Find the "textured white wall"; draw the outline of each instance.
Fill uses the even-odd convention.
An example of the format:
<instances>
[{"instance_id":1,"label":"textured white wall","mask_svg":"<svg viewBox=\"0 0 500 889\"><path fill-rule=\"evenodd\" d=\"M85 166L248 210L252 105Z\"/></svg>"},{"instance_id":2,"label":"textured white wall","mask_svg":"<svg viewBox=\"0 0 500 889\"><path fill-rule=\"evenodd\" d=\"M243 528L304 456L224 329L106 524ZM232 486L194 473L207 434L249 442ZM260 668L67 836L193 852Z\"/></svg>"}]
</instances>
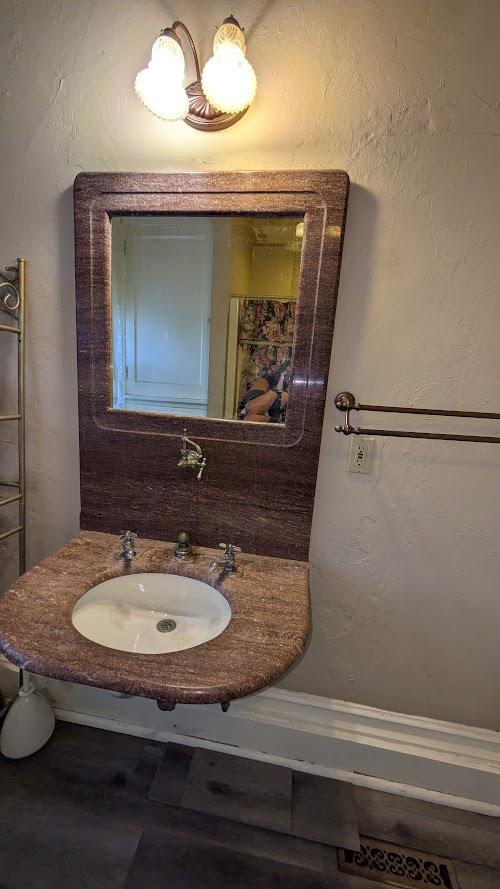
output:
<instances>
[{"instance_id":1,"label":"textured white wall","mask_svg":"<svg viewBox=\"0 0 500 889\"><path fill-rule=\"evenodd\" d=\"M345 474L346 442L333 432L332 396L349 387L364 401L499 410L498 111L498 55L500 15L498 0L310 0L306 2L160 2L156 0L2 0L0 39L0 261L5 264L21 253L30 261L29 328L29 410L30 558L32 562L67 539L78 525L78 469L71 185L81 170L186 170L314 167L347 169L353 181L312 544L313 642L301 664L285 680L286 687L419 714L500 728L499 447L486 445L381 440L371 477ZM259 78L258 100L243 120L230 131L208 135L158 121L138 104L133 91L134 73L146 62L154 34L177 16L186 19L206 59L214 25L232 11L247 28L249 53Z\"/></svg>"}]
</instances>

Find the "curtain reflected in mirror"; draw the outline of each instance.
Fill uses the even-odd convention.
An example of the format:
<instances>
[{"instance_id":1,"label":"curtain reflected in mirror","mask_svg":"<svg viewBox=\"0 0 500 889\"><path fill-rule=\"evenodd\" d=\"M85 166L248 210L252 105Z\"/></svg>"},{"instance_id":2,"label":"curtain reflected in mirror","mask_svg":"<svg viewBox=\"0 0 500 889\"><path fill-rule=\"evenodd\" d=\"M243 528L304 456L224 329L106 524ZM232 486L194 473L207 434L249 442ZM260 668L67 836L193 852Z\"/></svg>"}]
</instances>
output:
<instances>
[{"instance_id":1,"label":"curtain reflected in mirror","mask_svg":"<svg viewBox=\"0 0 500 889\"><path fill-rule=\"evenodd\" d=\"M216 418L243 422L284 423L292 394L293 350L304 224L302 216L157 216L117 216L112 218L112 304L113 408L119 410Z\"/></svg>"}]
</instances>

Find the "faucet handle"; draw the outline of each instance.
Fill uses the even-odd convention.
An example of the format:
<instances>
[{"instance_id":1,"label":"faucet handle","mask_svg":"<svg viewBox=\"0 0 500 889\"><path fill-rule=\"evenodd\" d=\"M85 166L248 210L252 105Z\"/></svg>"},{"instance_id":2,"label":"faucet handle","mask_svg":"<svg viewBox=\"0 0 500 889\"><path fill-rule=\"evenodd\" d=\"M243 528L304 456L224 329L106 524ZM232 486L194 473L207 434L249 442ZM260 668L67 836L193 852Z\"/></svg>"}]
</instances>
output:
<instances>
[{"instance_id":1,"label":"faucet handle","mask_svg":"<svg viewBox=\"0 0 500 889\"><path fill-rule=\"evenodd\" d=\"M134 546L134 542L137 537L136 533L129 530L120 532L119 538L122 543L122 551L115 555L117 559L124 559L127 561L131 561L136 555Z\"/></svg>"},{"instance_id":2,"label":"faucet handle","mask_svg":"<svg viewBox=\"0 0 500 889\"><path fill-rule=\"evenodd\" d=\"M215 560L210 564L209 569L211 571L215 571L217 567L221 567L224 574L238 571L235 561L235 554L242 551L239 546L229 543L220 543L219 548L223 549L224 553L221 560Z\"/></svg>"}]
</instances>

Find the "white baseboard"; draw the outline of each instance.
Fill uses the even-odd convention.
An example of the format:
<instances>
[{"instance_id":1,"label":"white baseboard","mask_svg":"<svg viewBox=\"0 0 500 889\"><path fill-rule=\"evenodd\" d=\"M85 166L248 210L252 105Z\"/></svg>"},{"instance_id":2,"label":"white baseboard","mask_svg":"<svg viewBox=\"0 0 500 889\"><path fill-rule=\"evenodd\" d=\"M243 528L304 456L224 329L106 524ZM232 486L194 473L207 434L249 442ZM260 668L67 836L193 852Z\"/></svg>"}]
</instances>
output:
<instances>
[{"instance_id":1,"label":"white baseboard","mask_svg":"<svg viewBox=\"0 0 500 889\"><path fill-rule=\"evenodd\" d=\"M216 749L249 758L290 766L294 769L331 777L357 784L489 815L500 816L500 735L496 732L414 716L409 716L346 702L273 688L233 703L225 715L217 705L179 705L172 713L160 711L154 701L68 683L36 677L36 685L51 699L59 719L162 741L176 740L182 743Z\"/></svg>"}]
</instances>

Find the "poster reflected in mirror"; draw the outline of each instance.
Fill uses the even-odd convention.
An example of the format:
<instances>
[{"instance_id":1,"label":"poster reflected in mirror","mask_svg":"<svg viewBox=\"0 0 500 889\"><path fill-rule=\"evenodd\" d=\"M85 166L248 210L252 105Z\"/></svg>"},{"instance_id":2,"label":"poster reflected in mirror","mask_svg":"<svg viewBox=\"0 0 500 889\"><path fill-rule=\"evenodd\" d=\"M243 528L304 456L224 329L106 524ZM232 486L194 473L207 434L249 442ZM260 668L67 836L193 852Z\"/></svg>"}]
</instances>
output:
<instances>
[{"instance_id":1,"label":"poster reflected in mirror","mask_svg":"<svg viewBox=\"0 0 500 889\"><path fill-rule=\"evenodd\" d=\"M285 422L292 370L293 342L295 326L296 300L273 297L257 298L240 298L239 314L238 367L237 375L238 381L237 411L240 419L256 422ZM269 391L276 396L271 405Z\"/></svg>"}]
</instances>

